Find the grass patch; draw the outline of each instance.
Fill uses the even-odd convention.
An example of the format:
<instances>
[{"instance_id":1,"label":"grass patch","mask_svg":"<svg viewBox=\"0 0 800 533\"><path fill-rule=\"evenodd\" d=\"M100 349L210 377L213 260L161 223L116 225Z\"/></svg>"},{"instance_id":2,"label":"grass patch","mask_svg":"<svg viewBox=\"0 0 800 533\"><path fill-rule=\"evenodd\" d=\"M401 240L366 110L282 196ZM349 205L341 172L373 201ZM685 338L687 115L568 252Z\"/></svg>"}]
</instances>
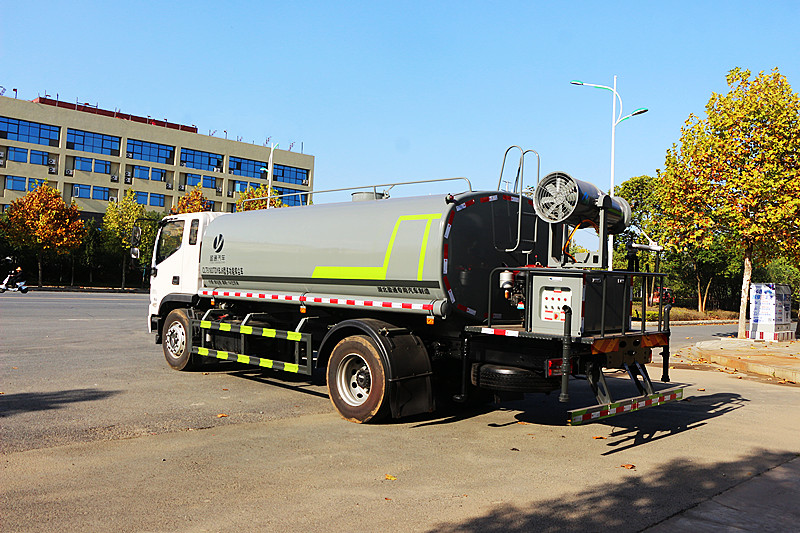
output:
<instances>
[{"instance_id":1,"label":"grass patch","mask_svg":"<svg viewBox=\"0 0 800 533\"><path fill-rule=\"evenodd\" d=\"M693 309L678 307L672 307L670 314L670 321L715 320L738 320L738 312L722 310L713 310L702 313ZM656 321L658 318L658 309L648 308L646 319L648 321ZM641 311L634 308L634 319L639 319Z\"/></svg>"}]
</instances>

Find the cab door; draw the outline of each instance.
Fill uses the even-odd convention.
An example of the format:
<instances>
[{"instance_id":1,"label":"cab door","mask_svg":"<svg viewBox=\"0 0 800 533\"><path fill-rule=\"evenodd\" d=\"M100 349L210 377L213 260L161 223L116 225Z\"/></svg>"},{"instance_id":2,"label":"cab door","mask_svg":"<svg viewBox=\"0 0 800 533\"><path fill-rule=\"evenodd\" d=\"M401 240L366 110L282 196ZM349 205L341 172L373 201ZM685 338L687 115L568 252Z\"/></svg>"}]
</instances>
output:
<instances>
[{"instance_id":1,"label":"cab door","mask_svg":"<svg viewBox=\"0 0 800 533\"><path fill-rule=\"evenodd\" d=\"M186 293L182 281L186 276L186 263L184 255L188 247L190 222L189 218L185 217L175 218L171 217L163 220L160 224L152 261L150 284L150 317L157 316L162 303L166 299L176 299L185 298ZM151 329L153 324L151 319Z\"/></svg>"}]
</instances>

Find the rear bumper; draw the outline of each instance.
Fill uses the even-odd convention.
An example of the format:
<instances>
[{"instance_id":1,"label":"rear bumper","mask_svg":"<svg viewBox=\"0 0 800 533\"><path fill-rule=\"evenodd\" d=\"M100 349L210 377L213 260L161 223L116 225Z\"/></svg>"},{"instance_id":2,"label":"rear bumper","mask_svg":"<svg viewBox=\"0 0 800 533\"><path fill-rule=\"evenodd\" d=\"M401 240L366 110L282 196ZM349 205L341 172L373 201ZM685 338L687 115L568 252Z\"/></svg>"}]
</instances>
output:
<instances>
[{"instance_id":1,"label":"rear bumper","mask_svg":"<svg viewBox=\"0 0 800 533\"><path fill-rule=\"evenodd\" d=\"M658 406L670 402L683 399L685 387L675 387L644 396L630 398L606 404L600 404L586 408L577 409L568 411L569 416L568 421L569 425L578 425L603 419L622 414L644 409L650 407Z\"/></svg>"}]
</instances>

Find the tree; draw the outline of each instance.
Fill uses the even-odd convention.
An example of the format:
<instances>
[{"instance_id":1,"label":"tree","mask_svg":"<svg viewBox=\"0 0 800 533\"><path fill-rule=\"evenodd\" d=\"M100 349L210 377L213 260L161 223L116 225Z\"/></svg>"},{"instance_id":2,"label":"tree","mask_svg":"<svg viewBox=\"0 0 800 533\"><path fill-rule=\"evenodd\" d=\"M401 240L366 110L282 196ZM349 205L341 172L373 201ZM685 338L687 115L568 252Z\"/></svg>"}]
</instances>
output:
<instances>
[{"instance_id":1,"label":"tree","mask_svg":"<svg viewBox=\"0 0 800 533\"><path fill-rule=\"evenodd\" d=\"M66 205L59 191L47 185L41 185L20 198L11 203L0 224L12 245L22 248L28 248L36 254L38 266L38 285L42 287L42 258L47 253L54 252L60 254L67 253L80 245L86 233L86 229L79 213L79 208L73 203Z\"/></svg>"},{"instance_id":2,"label":"tree","mask_svg":"<svg viewBox=\"0 0 800 533\"><path fill-rule=\"evenodd\" d=\"M207 211L211 210L211 203L203 194L202 188L198 183L189 193L178 199L178 204L170 209L171 214L189 213Z\"/></svg>"},{"instance_id":3,"label":"tree","mask_svg":"<svg viewBox=\"0 0 800 533\"><path fill-rule=\"evenodd\" d=\"M236 208L237 212L251 210L266 209L269 201L269 207L285 207L279 198L270 198L268 201L267 198L275 194L274 190L270 189L262 183L257 189L250 187L240 193L236 203ZM260 198L262 200L250 200Z\"/></svg>"},{"instance_id":4,"label":"tree","mask_svg":"<svg viewBox=\"0 0 800 533\"><path fill-rule=\"evenodd\" d=\"M664 171L659 173L664 196L665 232L678 247L696 245L704 249L717 239L725 246L741 250L743 257L743 271L740 304L739 337L744 338L746 312L753 261L767 261L781 251L800 260L800 155L800 99L776 68L769 75L762 72L752 79L750 71L734 68L726 77L730 91L724 95L713 93L707 105L705 120L691 115L681 130L680 147L674 145L667 153Z\"/></svg>"},{"instance_id":5,"label":"tree","mask_svg":"<svg viewBox=\"0 0 800 533\"><path fill-rule=\"evenodd\" d=\"M104 215L102 226L106 245L117 254L121 254L122 263L121 288L125 289L126 272L128 268L128 263L130 244L130 237L132 229L136 220L144 216L144 207L137 203L135 190L129 189L124 197L115 202L110 202Z\"/></svg>"}]
</instances>

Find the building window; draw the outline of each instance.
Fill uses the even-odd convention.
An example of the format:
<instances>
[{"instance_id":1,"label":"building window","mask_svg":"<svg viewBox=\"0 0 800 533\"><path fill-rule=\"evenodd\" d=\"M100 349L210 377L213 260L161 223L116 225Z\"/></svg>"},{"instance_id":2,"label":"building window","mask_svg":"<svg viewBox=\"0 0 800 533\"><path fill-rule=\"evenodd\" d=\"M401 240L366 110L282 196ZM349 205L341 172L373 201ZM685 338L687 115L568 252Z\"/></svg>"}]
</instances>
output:
<instances>
[{"instance_id":1,"label":"building window","mask_svg":"<svg viewBox=\"0 0 800 533\"><path fill-rule=\"evenodd\" d=\"M197 169L211 171L222 168L223 155L199 151L185 148L181 148L181 166Z\"/></svg>"},{"instance_id":2,"label":"building window","mask_svg":"<svg viewBox=\"0 0 800 533\"><path fill-rule=\"evenodd\" d=\"M153 168L151 170L151 180L154 181L165 181L166 173L167 172L163 169Z\"/></svg>"},{"instance_id":3,"label":"building window","mask_svg":"<svg viewBox=\"0 0 800 533\"><path fill-rule=\"evenodd\" d=\"M229 172L236 175L245 176L252 178L262 178L266 176L262 173L261 168L267 168L267 162L256 161L232 156L229 159Z\"/></svg>"},{"instance_id":4,"label":"building window","mask_svg":"<svg viewBox=\"0 0 800 533\"><path fill-rule=\"evenodd\" d=\"M199 184L200 182L201 176L196 174L187 174L187 185L193 187Z\"/></svg>"},{"instance_id":5,"label":"building window","mask_svg":"<svg viewBox=\"0 0 800 533\"><path fill-rule=\"evenodd\" d=\"M74 169L83 171L90 172L92 171L92 158L74 157Z\"/></svg>"},{"instance_id":6,"label":"building window","mask_svg":"<svg viewBox=\"0 0 800 533\"><path fill-rule=\"evenodd\" d=\"M109 197L109 188L107 187L94 186L92 189L92 199L108 201Z\"/></svg>"},{"instance_id":7,"label":"building window","mask_svg":"<svg viewBox=\"0 0 800 533\"><path fill-rule=\"evenodd\" d=\"M143 205L147 205L148 197L148 193L146 192L135 192L135 198L138 204Z\"/></svg>"},{"instance_id":8,"label":"building window","mask_svg":"<svg viewBox=\"0 0 800 533\"><path fill-rule=\"evenodd\" d=\"M120 152L120 137L101 134L72 129L67 129L67 141L66 145L67 149L71 149L108 155L119 156Z\"/></svg>"},{"instance_id":9,"label":"building window","mask_svg":"<svg viewBox=\"0 0 800 533\"><path fill-rule=\"evenodd\" d=\"M24 191L26 190L26 178L17 176L6 176L5 187L7 190Z\"/></svg>"},{"instance_id":10,"label":"building window","mask_svg":"<svg viewBox=\"0 0 800 533\"><path fill-rule=\"evenodd\" d=\"M156 143L131 139L127 140L126 156L129 158L172 165L174 161L175 147Z\"/></svg>"},{"instance_id":11,"label":"building window","mask_svg":"<svg viewBox=\"0 0 800 533\"><path fill-rule=\"evenodd\" d=\"M16 119L5 117L0 117L0 138L57 147L59 144L59 127Z\"/></svg>"},{"instance_id":12,"label":"building window","mask_svg":"<svg viewBox=\"0 0 800 533\"><path fill-rule=\"evenodd\" d=\"M257 189L262 185L258 183L254 183L252 182L249 184L251 188Z\"/></svg>"},{"instance_id":13,"label":"building window","mask_svg":"<svg viewBox=\"0 0 800 533\"><path fill-rule=\"evenodd\" d=\"M165 194L150 193L150 206L164 207L165 199Z\"/></svg>"},{"instance_id":14,"label":"building window","mask_svg":"<svg viewBox=\"0 0 800 533\"><path fill-rule=\"evenodd\" d=\"M28 159L28 150L14 147L8 147L8 160L18 162L27 163Z\"/></svg>"},{"instance_id":15,"label":"building window","mask_svg":"<svg viewBox=\"0 0 800 533\"><path fill-rule=\"evenodd\" d=\"M308 185L308 170L276 164L273 169L273 179L276 181L300 185Z\"/></svg>"},{"instance_id":16,"label":"building window","mask_svg":"<svg viewBox=\"0 0 800 533\"><path fill-rule=\"evenodd\" d=\"M290 196L285 196L278 198L284 205L291 206L296 206L303 205L307 204L307 194L293 194ZM277 195L281 195L294 193L301 192L296 190L279 187L273 187L273 192Z\"/></svg>"},{"instance_id":17,"label":"building window","mask_svg":"<svg viewBox=\"0 0 800 533\"><path fill-rule=\"evenodd\" d=\"M208 188L215 189L216 187L216 180L217 179L212 176L203 176L202 180L203 186L204 188Z\"/></svg>"},{"instance_id":18,"label":"building window","mask_svg":"<svg viewBox=\"0 0 800 533\"><path fill-rule=\"evenodd\" d=\"M234 191L239 192L243 192L247 189L249 185L248 182L244 181L238 181L238 180L234 182Z\"/></svg>"},{"instance_id":19,"label":"building window","mask_svg":"<svg viewBox=\"0 0 800 533\"><path fill-rule=\"evenodd\" d=\"M46 180L44 179L30 178L28 180L28 191L30 191L34 190L40 186L46 184Z\"/></svg>"},{"instance_id":20,"label":"building window","mask_svg":"<svg viewBox=\"0 0 800 533\"><path fill-rule=\"evenodd\" d=\"M73 197L82 198L90 198L91 188L90 186L86 185L75 184L73 187Z\"/></svg>"},{"instance_id":21,"label":"building window","mask_svg":"<svg viewBox=\"0 0 800 533\"><path fill-rule=\"evenodd\" d=\"M109 161L99 160L94 160L94 172L96 173L111 174L111 164Z\"/></svg>"},{"instance_id":22,"label":"building window","mask_svg":"<svg viewBox=\"0 0 800 533\"><path fill-rule=\"evenodd\" d=\"M40 165L48 165L49 161L49 153L41 151L31 150L30 153L30 163Z\"/></svg>"},{"instance_id":23,"label":"building window","mask_svg":"<svg viewBox=\"0 0 800 533\"><path fill-rule=\"evenodd\" d=\"M149 180L150 167L146 167L137 165L133 167L133 176L138 179Z\"/></svg>"}]
</instances>

